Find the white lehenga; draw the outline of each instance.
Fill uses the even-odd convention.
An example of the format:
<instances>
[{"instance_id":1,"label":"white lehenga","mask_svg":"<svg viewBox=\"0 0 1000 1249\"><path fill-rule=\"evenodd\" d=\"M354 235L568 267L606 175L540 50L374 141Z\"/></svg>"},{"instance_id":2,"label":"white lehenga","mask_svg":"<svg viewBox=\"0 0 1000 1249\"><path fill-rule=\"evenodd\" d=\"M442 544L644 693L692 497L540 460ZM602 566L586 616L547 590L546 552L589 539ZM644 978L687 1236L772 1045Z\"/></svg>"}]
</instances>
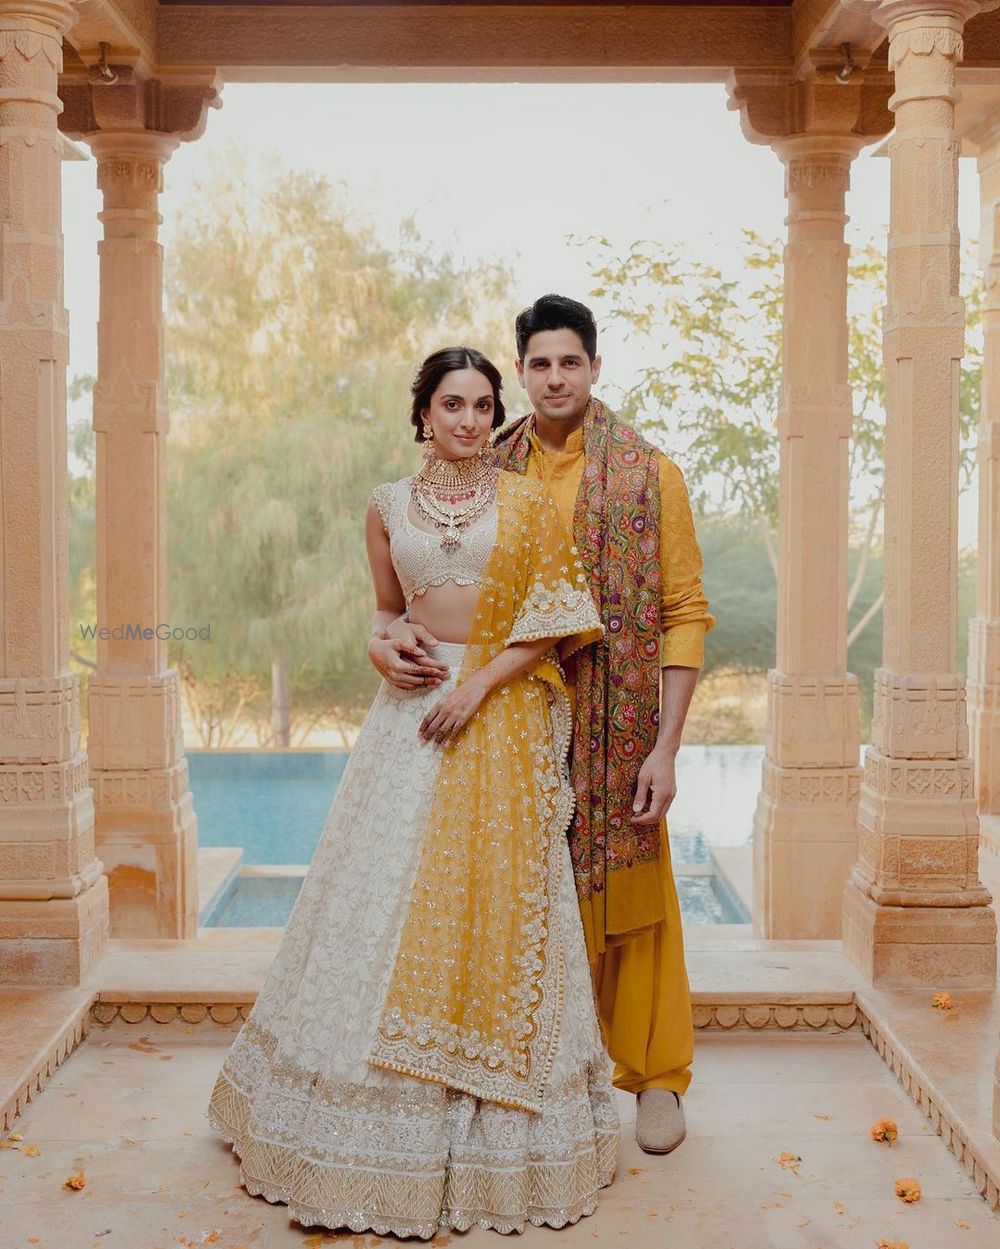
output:
<instances>
[{"instance_id":1,"label":"white lehenga","mask_svg":"<svg viewBox=\"0 0 1000 1249\"><path fill-rule=\"evenodd\" d=\"M289 1216L302 1224L430 1239L441 1226L464 1230L474 1225L511 1233L529 1224L563 1226L595 1210L598 1190L611 1182L618 1158L618 1123L607 1058L598 1025L568 847L565 841L557 911L565 963L565 991L555 1056L539 1112L509 1108L439 1084L379 1069L369 1063L419 860L420 844L441 758L440 751L419 739L417 728L426 711L454 684L466 648L442 643L437 655L450 665L451 678L435 690L401 691L383 683L358 737L274 962L216 1081L208 1111L210 1122L240 1157L240 1178L247 1191L287 1205ZM383 510L391 536L401 516L390 506ZM409 526L410 558L421 531Z\"/></svg>"}]
</instances>

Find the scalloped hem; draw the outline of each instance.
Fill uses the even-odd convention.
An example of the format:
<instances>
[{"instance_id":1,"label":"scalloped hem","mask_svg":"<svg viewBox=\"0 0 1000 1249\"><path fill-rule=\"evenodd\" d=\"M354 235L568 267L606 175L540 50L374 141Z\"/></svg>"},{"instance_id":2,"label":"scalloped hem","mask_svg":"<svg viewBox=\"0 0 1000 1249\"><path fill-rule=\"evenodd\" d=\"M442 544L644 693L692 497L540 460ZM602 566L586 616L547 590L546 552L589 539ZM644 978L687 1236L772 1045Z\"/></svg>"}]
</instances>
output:
<instances>
[{"instance_id":1,"label":"scalloped hem","mask_svg":"<svg viewBox=\"0 0 1000 1249\"><path fill-rule=\"evenodd\" d=\"M269 1161L272 1152L290 1153L250 1137L236 1137L235 1129L210 1108L208 1112L209 1124L231 1147L240 1164L240 1182L249 1195L262 1198L272 1205L286 1205L289 1218L306 1227L320 1226L332 1231L341 1230L407 1239L431 1240L441 1230L464 1232L476 1227L506 1235L522 1233L528 1226L558 1229L574 1224L595 1212L598 1205L596 1192L612 1184L618 1157L618 1134L597 1129L595 1133L594 1182L588 1195L562 1207L527 1209L517 1218L478 1208L466 1208L459 1205L445 1206L436 1219L404 1221L367 1210L344 1207L325 1208L309 1205L293 1197L287 1185L247 1174L244 1159L250 1146L261 1148ZM321 1169L353 1174L350 1167L329 1167ZM412 1182L402 1179L400 1185L412 1191Z\"/></svg>"}]
</instances>

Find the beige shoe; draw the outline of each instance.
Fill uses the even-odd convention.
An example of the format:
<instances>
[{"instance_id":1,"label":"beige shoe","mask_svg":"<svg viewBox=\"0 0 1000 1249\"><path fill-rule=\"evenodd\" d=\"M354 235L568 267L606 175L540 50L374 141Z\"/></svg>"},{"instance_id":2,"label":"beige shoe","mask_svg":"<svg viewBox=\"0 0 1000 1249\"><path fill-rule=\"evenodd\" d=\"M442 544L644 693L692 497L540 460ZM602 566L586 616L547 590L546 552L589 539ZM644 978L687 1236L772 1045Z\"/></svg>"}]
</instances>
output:
<instances>
[{"instance_id":1,"label":"beige shoe","mask_svg":"<svg viewBox=\"0 0 1000 1249\"><path fill-rule=\"evenodd\" d=\"M643 1151L652 1154L668 1154L682 1143L686 1135L685 1117L680 1097L670 1090L652 1088L642 1091L637 1097L636 1142Z\"/></svg>"}]
</instances>

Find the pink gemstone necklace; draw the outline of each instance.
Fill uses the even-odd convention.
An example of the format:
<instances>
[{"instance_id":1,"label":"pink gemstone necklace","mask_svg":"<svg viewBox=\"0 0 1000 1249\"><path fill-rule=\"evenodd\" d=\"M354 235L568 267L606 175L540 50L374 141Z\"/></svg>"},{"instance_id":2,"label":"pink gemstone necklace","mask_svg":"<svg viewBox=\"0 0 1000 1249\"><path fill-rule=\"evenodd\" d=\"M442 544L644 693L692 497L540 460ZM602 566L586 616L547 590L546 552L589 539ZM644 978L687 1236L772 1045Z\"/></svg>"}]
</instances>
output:
<instances>
[{"instance_id":1,"label":"pink gemstone necklace","mask_svg":"<svg viewBox=\"0 0 1000 1249\"><path fill-rule=\"evenodd\" d=\"M425 461L421 469L412 479L411 496L417 511L441 533L441 546L447 549L460 543L463 531L481 517L496 497L498 469L480 454L469 459L445 460L433 456Z\"/></svg>"}]
</instances>

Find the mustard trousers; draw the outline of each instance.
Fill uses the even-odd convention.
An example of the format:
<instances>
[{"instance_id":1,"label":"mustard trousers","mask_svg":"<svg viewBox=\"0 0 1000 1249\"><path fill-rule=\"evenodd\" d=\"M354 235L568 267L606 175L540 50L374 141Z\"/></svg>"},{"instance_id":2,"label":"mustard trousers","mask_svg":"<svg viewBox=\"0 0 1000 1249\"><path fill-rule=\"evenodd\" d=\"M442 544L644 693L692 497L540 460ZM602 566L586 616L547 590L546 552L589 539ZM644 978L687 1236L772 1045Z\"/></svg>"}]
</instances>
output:
<instances>
[{"instance_id":1,"label":"mustard trousers","mask_svg":"<svg viewBox=\"0 0 1000 1249\"><path fill-rule=\"evenodd\" d=\"M689 984L684 958L683 931L665 826L661 828L661 875L665 906L665 919L655 927L605 950L594 971L599 1016L609 1054L615 1063L614 1086L634 1094L648 1088L664 1088L683 1095L690 1082L693 1051L693 1026Z\"/></svg>"}]
</instances>

